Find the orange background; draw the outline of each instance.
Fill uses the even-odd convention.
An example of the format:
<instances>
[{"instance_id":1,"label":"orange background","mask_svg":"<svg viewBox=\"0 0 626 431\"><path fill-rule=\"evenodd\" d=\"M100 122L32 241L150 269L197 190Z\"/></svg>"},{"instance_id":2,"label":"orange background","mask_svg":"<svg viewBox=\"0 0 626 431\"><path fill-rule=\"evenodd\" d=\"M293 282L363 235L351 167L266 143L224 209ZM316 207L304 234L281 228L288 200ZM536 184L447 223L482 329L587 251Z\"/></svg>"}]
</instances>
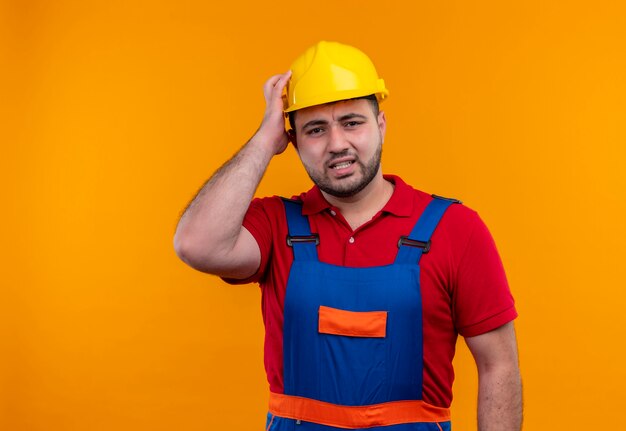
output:
<instances>
[{"instance_id":1,"label":"orange background","mask_svg":"<svg viewBox=\"0 0 626 431\"><path fill-rule=\"evenodd\" d=\"M0 429L13 431L110 430L263 430L267 390L262 363L262 327L257 286L231 287L186 267L173 253L172 238L178 214L204 180L257 129L263 110L262 83L272 74L285 71L296 56L319 39L336 40L360 47L371 56L392 94L383 106L389 121L382 166L425 191L457 197L484 216L500 248L520 314L517 325L525 390L526 430L620 428L625 381L622 318L626 287L623 278L626 207L625 143L626 139L626 10L621 1L337 2L224 2L218 5L200 1L37 1L3 0L0 4L0 180L2 185L0 341ZM456 430L475 429L476 375L472 361L463 342L459 343L453 412ZM311 186L292 149L272 162L258 194L294 194Z\"/></svg>"}]
</instances>

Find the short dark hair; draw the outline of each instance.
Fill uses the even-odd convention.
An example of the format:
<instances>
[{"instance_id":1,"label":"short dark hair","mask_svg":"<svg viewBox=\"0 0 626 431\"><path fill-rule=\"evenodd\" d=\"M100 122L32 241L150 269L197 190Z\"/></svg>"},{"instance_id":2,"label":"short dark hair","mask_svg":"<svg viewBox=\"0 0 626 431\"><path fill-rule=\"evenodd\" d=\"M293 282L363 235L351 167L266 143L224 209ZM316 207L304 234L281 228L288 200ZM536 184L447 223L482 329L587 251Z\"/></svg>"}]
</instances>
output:
<instances>
[{"instance_id":1,"label":"short dark hair","mask_svg":"<svg viewBox=\"0 0 626 431\"><path fill-rule=\"evenodd\" d=\"M353 98L345 100L355 100L364 99L369 101L373 112L375 117L377 117L379 113L379 103L377 98L375 94L371 94L371 95ZM288 113L290 128L295 131L295 115L297 111L293 111Z\"/></svg>"}]
</instances>

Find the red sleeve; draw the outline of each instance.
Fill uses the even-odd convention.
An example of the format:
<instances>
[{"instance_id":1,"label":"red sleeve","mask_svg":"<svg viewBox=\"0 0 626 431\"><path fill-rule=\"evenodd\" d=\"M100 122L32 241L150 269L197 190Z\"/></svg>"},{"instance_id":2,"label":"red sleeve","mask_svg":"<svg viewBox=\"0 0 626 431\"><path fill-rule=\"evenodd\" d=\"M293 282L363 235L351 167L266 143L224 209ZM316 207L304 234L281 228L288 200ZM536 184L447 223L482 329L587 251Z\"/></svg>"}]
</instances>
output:
<instances>
[{"instance_id":1,"label":"red sleeve","mask_svg":"<svg viewBox=\"0 0 626 431\"><path fill-rule=\"evenodd\" d=\"M255 239L259 247L261 255L261 260L259 268L255 274L245 279L222 278L226 283L233 284L243 284L257 282L264 278L271 251L272 243L272 228L268 211L267 204L270 198L255 198L251 203L244 218L243 225L252 235Z\"/></svg>"},{"instance_id":2,"label":"red sleeve","mask_svg":"<svg viewBox=\"0 0 626 431\"><path fill-rule=\"evenodd\" d=\"M460 259L456 277L456 289L453 296L455 317L455 322L458 332L465 337L477 336L497 328L515 319L517 315L502 262L493 239L487 227L475 212L475 217L470 236L464 251Z\"/></svg>"}]
</instances>

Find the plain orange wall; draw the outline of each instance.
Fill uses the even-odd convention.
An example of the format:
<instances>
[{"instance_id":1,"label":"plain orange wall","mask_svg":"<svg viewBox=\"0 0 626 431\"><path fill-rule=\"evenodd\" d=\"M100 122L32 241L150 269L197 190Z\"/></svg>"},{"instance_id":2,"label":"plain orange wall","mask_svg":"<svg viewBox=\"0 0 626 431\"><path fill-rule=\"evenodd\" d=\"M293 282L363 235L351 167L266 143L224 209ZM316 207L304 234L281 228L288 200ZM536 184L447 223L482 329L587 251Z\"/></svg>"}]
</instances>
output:
<instances>
[{"instance_id":1,"label":"plain orange wall","mask_svg":"<svg viewBox=\"0 0 626 431\"><path fill-rule=\"evenodd\" d=\"M267 389L262 364L262 326L257 286L232 287L186 267L173 253L172 238L178 214L204 180L257 129L263 110L262 84L268 76L286 70L298 54L321 38L359 46L372 57L392 93L383 106L389 121L382 166L425 191L461 198L485 218L500 248L520 314L517 325L525 390L525 430L619 428L625 384L623 330L626 197L625 153L626 135L626 9L621 1L551 1L283 2L123 1L4 1L0 3L0 180L2 185L0 339L0 429L14 431L263 429ZM462 341L459 345L453 412L456 430L475 430L476 372ZM292 149L272 163L258 194L294 194L311 186Z\"/></svg>"}]
</instances>

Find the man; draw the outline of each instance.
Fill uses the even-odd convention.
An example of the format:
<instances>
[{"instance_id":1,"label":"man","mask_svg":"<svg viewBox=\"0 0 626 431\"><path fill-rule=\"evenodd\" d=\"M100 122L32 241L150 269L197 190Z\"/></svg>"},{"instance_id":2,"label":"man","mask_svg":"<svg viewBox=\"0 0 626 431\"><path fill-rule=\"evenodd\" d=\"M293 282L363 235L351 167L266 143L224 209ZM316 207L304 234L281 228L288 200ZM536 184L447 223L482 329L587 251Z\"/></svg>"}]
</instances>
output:
<instances>
[{"instance_id":1,"label":"man","mask_svg":"<svg viewBox=\"0 0 626 431\"><path fill-rule=\"evenodd\" d=\"M368 57L354 47L321 41L296 60L289 72L271 77L264 85L266 109L262 124L251 140L206 183L181 217L175 237L175 248L181 259L196 269L221 276L230 283L259 282L262 288L263 315L266 329L265 364L271 391L267 430L294 430L364 429L394 431L450 429L449 409L453 377L452 362L457 334L463 335L476 361L479 375L479 430L519 430L521 425L521 388L513 323L516 313L499 257L489 232L476 213L453 200L431 196L413 189L396 176L382 176L381 152L386 130L386 119L378 104L389 94ZM272 157L284 151L291 141L315 187L289 201L278 198L253 199L253 195ZM284 131L284 112L288 114L292 130ZM287 88L287 102L281 97Z\"/></svg>"}]
</instances>

